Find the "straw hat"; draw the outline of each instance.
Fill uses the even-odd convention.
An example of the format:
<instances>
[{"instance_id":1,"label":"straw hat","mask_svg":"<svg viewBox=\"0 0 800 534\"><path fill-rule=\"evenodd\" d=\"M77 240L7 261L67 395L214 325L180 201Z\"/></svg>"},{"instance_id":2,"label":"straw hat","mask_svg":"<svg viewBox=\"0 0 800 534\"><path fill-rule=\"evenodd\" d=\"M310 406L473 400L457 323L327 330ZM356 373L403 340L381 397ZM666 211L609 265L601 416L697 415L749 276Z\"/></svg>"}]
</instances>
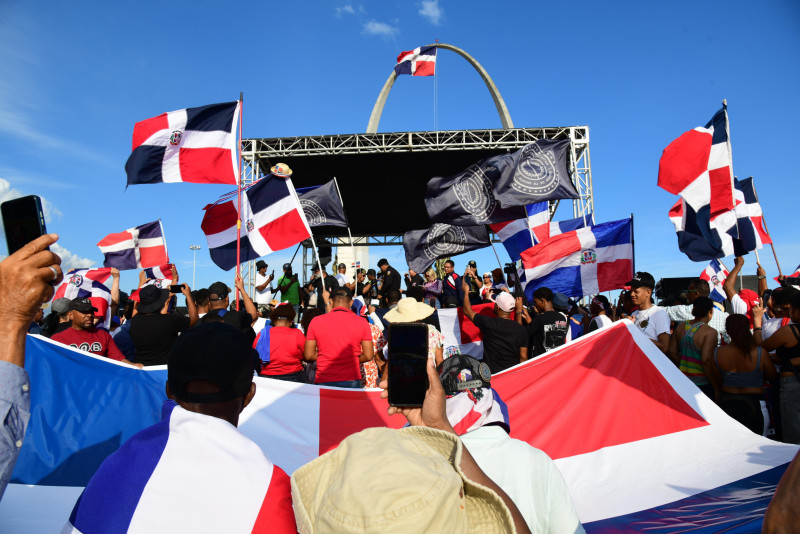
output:
<instances>
[{"instance_id":1,"label":"straw hat","mask_svg":"<svg viewBox=\"0 0 800 534\"><path fill-rule=\"evenodd\" d=\"M401 429L371 428L347 437L339 446L298 469L291 477L292 498L299 532L305 534L318 532L404 534L408 532L448 532L501 533L514 532L513 520L509 510L495 492L468 479L460 468L462 445L457 436L447 432L416 426Z\"/></svg>"},{"instance_id":2,"label":"straw hat","mask_svg":"<svg viewBox=\"0 0 800 534\"><path fill-rule=\"evenodd\" d=\"M270 168L270 171L273 175L283 177L289 177L292 175L292 171L289 166L284 163L278 163Z\"/></svg>"},{"instance_id":3,"label":"straw hat","mask_svg":"<svg viewBox=\"0 0 800 534\"><path fill-rule=\"evenodd\" d=\"M406 323L419 321L432 315L435 310L434 308L426 304L418 302L413 298L407 297L401 299L398 303L396 307L385 314L384 318L387 322L394 323Z\"/></svg>"}]
</instances>

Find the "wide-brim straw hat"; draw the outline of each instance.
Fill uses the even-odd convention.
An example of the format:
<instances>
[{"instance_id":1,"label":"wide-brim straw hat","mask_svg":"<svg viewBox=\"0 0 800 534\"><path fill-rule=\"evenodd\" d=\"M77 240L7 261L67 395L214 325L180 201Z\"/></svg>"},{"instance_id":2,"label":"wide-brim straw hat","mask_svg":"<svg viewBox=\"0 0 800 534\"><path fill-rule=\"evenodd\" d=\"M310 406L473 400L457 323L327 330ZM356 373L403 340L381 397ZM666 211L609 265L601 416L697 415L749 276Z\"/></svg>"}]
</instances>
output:
<instances>
[{"instance_id":1,"label":"wide-brim straw hat","mask_svg":"<svg viewBox=\"0 0 800 534\"><path fill-rule=\"evenodd\" d=\"M292 175L292 171L290 167L284 163L278 163L271 167L270 170L271 174L282 177L289 177Z\"/></svg>"},{"instance_id":2,"label":"wide-brim straw hat","mask_svg":"<svg viewBox=\"0 0 800 534\"><path fill-rule=\"evenodd\" d=\"M400 300L395 308L389 311L384 315L384 319L388 322L393 323L407 323L420 321L432 315L435 310L434 308L426 304L418 302L413 298L407 297Z\"/></svg>"},{"instance_id":3,"label":"wide-brim straw hat","mask_svg":"<svg viewBox=\"0 0 800 534\"><path fill-rule=\"evenodd\" d=\"M464 532L488 534L514 532L512 515L500 497L492 490L468 479L460 467L463 444L454 434L425 427L414 426L401 429L371 428L347 437L339 446L298 469L291 477L292 498L298 530L303 534L323 532L401 534L412 532Z\"/></svg>"}]
</instances>

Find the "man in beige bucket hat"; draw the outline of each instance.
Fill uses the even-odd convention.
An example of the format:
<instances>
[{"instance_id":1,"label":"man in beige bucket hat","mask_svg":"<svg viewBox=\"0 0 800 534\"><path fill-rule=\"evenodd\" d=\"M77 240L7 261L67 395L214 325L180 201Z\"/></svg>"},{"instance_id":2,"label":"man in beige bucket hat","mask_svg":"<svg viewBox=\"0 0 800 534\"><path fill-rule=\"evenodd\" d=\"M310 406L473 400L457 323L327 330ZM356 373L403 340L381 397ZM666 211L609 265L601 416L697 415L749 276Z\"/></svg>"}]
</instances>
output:
<instances>
[{"instance_id":1,"label":"man in beige bucket hat","mask_svg":"<svg viewBox=\"0 0 800 534\"><path fill-rule=\"evenodd\" d=\"M446 533L485 533L530 532L516 505L479 467L453 430L445 414L445 395L433 362L428 360L429 387L422 408L389 407L388 414L403 414L412 426L401 429L371 428L348 437L336 448L298 469L291 477L293 502L298 528L301 533L380 533L384 534L417 532ZM382 397L387 398L384 380Z\"/></svg>"}]
</instances>

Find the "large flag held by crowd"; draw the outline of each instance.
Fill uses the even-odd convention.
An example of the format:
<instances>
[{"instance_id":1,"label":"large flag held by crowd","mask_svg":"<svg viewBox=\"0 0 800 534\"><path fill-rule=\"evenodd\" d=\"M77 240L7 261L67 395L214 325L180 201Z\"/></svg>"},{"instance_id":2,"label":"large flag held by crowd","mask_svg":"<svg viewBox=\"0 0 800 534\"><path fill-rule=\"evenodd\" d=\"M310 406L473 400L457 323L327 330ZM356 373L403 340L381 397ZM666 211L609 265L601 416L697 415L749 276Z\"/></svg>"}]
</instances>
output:
<instances>
[{"instance_id":1,"label":"large flag held by crowd","mask_svg":"<svg viewBox=\"0 0 800 534\"><path fill-rule=\"evenodd\" d=\"M132 152L125 165L128 185L170 182L182 182L232 184L238 184L237 129L241 103L236 101L179 110L162 114L136 123L133 134Z\"/></svg>"},{"instance_id":2,"label":"large flag held by crowd","mask_svg":"<svg viewBox=\"0 0 800 534\"><path fill-rule=\"evenodd\" d=\"M487 228L483 225L469 226L457 226L439 223L434 223L429 229L409 231L404 234L403 239L406 261L410 269L422 274L436 259L447 257L482 248L491 245Z\"/></svg>"},{"instance_id":3,"label":"large flag held by crowd","mask_svg":"<svg viewBox=\"0 0 800 534\"><path fill-rule=\"evenodd\" d=\"M492 387L508 408L511 437L530 443L554 459L570 490L575 509L588 532L639 532L647 529L668 531L677 524L694 533L759 530L761 518L779 479L799 447L772 441L746 430L704 395L630 322L622 321L492 377ZM41 509L42 495L52 495L53 488L21 485L84 486L105 457L140 430L161 420L166 366L138 370L34 336L27 337L26 367L31 377L31 417L26 438L0 512L0 524L24 524ZM374 426L402 427L405 418L386 415L386 404L377 390L344 390L256 377L257 393L240 418L240 430L259 445L271 461L288 473L333 448L349 434ZM67 496L57 529L65 523L80 490L62 488ZM55 388L50 380L53 376L72 376ZM59 504L48 500L48 510Z\"/></svg>"},{"instance_id":4,"label":"large flag held by crowd","mask_svg":"<svg viewBox=\"0 0 800 534\"><path fill-rule=\"evenodd\" d=\"M514 153L489 157L479 161L463 171L448 177L435 177L428 182L425 200L427 212L432 221L465 226L497 223L526 217L525 205L546 200L578 198L578 193L570 178L567 166L567 156L570 140L548 140L544 139L529 144Z\"/></svg>"},{"instance_id":5,"label":"large flag held by crowd","mask_svg":"<svg viewBox=\"0 0 800 534\"><path fill-rule=\"evenodd\" d=\"M348 226L347 219L344 211L343 204L334 179L325 184L318 186L302 188L296 190L307 221L310 227L327 226L335 226L344 227Z\"/></svg>"},{"instance_id":6,"label":"large flag held by crowd","mask_svg":"<svg viewBox=\"0 0 800 534\"><path fill-rule=\"evenodd\" d=\"M397 75L428 76L435 76L435 70L437 54L437 46L426 46L424 47L418 47L410 51L404 51L399 54L397 58L397 63L394 70Z\"/></svg>"},{"instance_id":7,"label":"large flag held by crowd","mask_svg":"<svg viewBox=\"0 0 800 534\"><path fill-rule=\"evenodd\" d=\"M250 261L296 244L310 237L311 233L302 208L290 179L270 174L260 179L244 190L241 201L242 205L241 218L238 213L236 198L228 195L216 203L206 206L201 228L206 236L212 261L223 270L229 270L237 265L237 237L240 237L241 262ZM240 219L241 227L237 232L237 223Z\"/></svg>"},{"instance_id":8,"label":"large flag held by crowd","mask_svg":"<svg viewBox=\"0 0 800 534\"><path fill-rule=\"evenodd\" d=\"M161 221L159 220L132 228L119 233L109 234L96 244L104 255L104 267L115 267L121 270L141 269L149 267L156 267L169 262L168 252Z\"/></svg>"},{"instance_id":9,"label":"large flag held by crowd","mask_svg":"<svg viewBox=\"0 0 800 534\"><path fill-rule=\"evenodd\" d=\"M560 234L550 238L522 253L521 257L526 279L525 293L529 301L533 301L533 292L540 287L548 287L554 292L559 292L571 297L581 297L621 288L633 278L633 239L631 218L586 227L570 232Z\"/></svg>"}]
</instances>

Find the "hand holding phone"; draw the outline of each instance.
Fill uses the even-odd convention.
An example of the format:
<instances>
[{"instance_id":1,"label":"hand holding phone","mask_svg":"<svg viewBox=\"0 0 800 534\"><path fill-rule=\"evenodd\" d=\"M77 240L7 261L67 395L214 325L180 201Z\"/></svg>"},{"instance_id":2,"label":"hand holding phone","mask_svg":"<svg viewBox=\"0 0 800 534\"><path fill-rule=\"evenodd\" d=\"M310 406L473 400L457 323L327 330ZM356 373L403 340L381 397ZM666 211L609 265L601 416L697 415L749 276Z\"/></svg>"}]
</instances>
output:
<instances>
[{"instance_id":1,"label":"hand holding phone","mask_svg":"<svg viewBox=\"0 0 800 534\"><path fill-rule=\"evenodd\" d=\"M41 200L39 196L33 195L27 196L3 202L0 208L7 241L9 257L25 245L43 235L47 234Z\"/></svg>"},{"instance_id":2,"label":"hand holding phone","mask_svg":"<svg viewBox=\"0 0 800 534\"><path fill-rule=\"evenodd\" d=\"M182 293L183 288L185 284L179 284L175 285L170 285L170 293L173 294L178 294Z\"/></svg>"},{"instance_id":3,"label":"hand holding phone","mask_svg":"<svg viewBox=\"0 0 800 534\"><path fill-rule=\"evenodd\" d=\"M388 330L388 398L390 406L422 406L429 385L427 369L428 353L428 325L418 323L410 324L391 324Z\"/></svg>"}]
</instances>

